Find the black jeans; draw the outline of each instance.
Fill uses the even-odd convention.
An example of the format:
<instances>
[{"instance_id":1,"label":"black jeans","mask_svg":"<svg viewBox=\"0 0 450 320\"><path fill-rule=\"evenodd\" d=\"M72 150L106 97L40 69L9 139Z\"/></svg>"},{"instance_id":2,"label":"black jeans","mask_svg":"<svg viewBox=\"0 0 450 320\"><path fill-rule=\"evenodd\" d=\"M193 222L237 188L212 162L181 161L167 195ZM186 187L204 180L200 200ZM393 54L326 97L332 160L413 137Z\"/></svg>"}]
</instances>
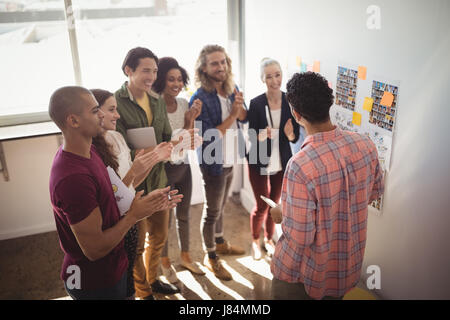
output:
<instances>
[{"instance_id":1,"label":"black jeans","mask_svg":"<svg viewBox=\"0 0 450 320\"><path fill-rule=\"evenodd\" d=\"M168 182L172 189L178 189L180 194L184 196L182 200L175 209L177 222L176 226L178 232L179 246L182 252L189 252L189 245L190 235L189 230L190 208L192 193L192 178L191 169L189 164L172 164L168 162L165 165ZM162 257L168 257L168 239L161 254ZM173 216L173 208L170 212L169 221L169 229Z\"/></svg>"},{"instance_id":2,"label":"black jeans","mask_svg":"<svg viewBox=\"0 0 450 320\"><path fill-rule=\"evenodd\" d=\"M209 175L205 169L201 168L204 184L206 200L206 205L203 213L201 229L202 227L203 242L204 248L206 252L215 252L215 238L219 237L223 237L223 213L229 190L233 176L233 167L226 168L223 168L223 174L216 176Z\"/></svg>"}]
</instances>

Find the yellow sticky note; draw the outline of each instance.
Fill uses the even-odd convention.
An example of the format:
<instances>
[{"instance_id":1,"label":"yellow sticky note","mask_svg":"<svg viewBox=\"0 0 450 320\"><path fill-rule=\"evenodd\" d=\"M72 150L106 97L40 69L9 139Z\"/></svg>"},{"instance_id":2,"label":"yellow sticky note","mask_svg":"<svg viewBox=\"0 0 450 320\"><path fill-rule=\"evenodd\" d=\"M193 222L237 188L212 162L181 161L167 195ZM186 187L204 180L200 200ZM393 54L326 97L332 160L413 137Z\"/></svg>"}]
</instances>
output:
<instances>
[{"instance_id":1,"label":"yellow sticky note","mask_svg":"<svg viewBox=\"0 0 450 320\"><path fill-rule=\"evenodd\" d=\"M391 107L394 99L394 97L392 93L385 91L381 100L380 105L387 106L387 107Z\"/></svg>"},{"instance_id":2,"label":"yellow sticky note","mask_svg":"<svg viewBox=\"0 0 450 320\"><path fill-rule=\"evenodd\" d=\"M367 68L363 66L359 66L358 69L358 79L365 80L366 80L366 78Z\"/></svg>"},{"instance_id":3,"label":"yellow sticky note","mask_svg":"<svg viewBox=\"0 0 450 320\"><path fill-rule=\"evenodd\" d=\"M301 68L302 60L300 56L296 56L296 64L299 68L300 66Z\"/></svg>"},{"instance_id":4,"label":"yellow sticky note","mask_svg":"<svg viewBox=\"0 0 450 320\"><path fill-rule=\"evenodd\" d=\"M357 112L353 112L353 116L352 123L358 126L361 126L361 118L362 118L361 114Z\"/></svg>"},{"instance_id":5,"label":"yellow sticky note","mask_svg":"<svg viewBox=\"0 0 450 320\"><path fill-rule=\"evenodd\" d=\"M368 111L371 112L373 105L373 98L371 98L365 97L363 105L363 109Z\"/></svg>"},{"instance_id":6,"label":"yellow sticky note","mask_svg":"<svg viewBox=\"0 0 450 320\"><path fill-rule=\"evenodd\" d=\"M319 73L320 71L320 61L314 61L313 66L313 72Z\"/></svg>"}]
</instances>

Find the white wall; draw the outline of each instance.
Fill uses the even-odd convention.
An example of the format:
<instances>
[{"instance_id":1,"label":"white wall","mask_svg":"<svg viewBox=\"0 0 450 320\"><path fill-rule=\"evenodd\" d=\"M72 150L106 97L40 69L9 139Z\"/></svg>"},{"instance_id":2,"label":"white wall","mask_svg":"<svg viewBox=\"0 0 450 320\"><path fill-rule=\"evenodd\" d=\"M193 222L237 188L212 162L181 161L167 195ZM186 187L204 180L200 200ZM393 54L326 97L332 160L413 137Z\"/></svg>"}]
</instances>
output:
<instances>
[{"instance_id":1,"label":"white wall","mask_svg":"<svg viewBox=\"0 0 450 320\"><path fill-rule=\"evenodd\" d=\"M2 143L10 179L9 181L4 181L3 176L0 177L0 240L24 236L32 234L56 230L49 194L49 178L52 161L58 147L57 135L51 135L49 136L37 137L26 139L3 141Z\"/></svg>"},{"instance_id":2,"label":"white wall","mask_svg":"<svg viewBox=\"0 0 450 320\"><path fill-rule=\"evenodd\" d=\"M338 64L365 65L369 73L379 75L383 79L392 79L400 82L397 122L394 137L390 172L386 179L386 187L383 212L379 217L373 211L369 211L368 239L362 277L368 276L364 273L368 265L378 265L381 269L381 290L375 292L385 299L450 299L450 260L448 246L450 242L450 196L450 140L449 129L450 109L448 95L450 72L450 19L450 2L446 0L421 1L417 0L378 1L355 0L301 0L262 1L246 0L246 97L249 99L263 92L264 87L259 78L259 61L264 57L268 56L278 59L284 68L295 63L296 55L311 61L318 59L321 63L321 73L335 85ZM378 5L381 10L381 30L369 30L365 24L370 15L365 12L369 5ZM247 194L249 184L245 182Z\"/></svg>"}]
</instances>

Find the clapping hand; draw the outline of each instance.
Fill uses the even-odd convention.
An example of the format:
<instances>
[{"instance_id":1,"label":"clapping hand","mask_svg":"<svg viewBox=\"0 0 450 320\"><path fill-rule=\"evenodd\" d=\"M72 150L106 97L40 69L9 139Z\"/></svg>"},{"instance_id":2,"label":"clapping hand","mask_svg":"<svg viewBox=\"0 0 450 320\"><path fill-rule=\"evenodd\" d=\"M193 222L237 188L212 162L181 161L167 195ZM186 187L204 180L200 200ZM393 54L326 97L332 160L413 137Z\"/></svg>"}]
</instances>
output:
<instances>
[{"instance_id":1,"label":"clapping hand","mask_svg":"<svg viewBox=\"0 0 450 320\"><path fill-rule=\"evenodd\" d=\"M194 124L194 122L201 113L202 107L202 101L199 99L195 99L191 107L188 111L186 111L184 116L185 118L185 129L192 128Z\"/></svg>"},{"instance_id":2,"label":"clapping hand","mask_svg":"<svg viewBox=\"0 0 450 320\"><path fill-rule=\"evenodd\" d=\"M291 117L289 118L284 127L284 132L289 141L293 141L295 138L294 130Z\"/></svg>"},{"instance_id":3,"label":"clapping hand","mask_svg":"<svg viewBox=\"0 0 450 320\"><path fill-rule=\"evenodd\" d=\"M174 190L170 191L170 186L162 189L157 189L144 196L142 191L137 192L135 197L128 212L138 221L143 219L159 211L175 208L178 203L182 201L183 195L177 194L179 190Z\"/></svg>"},{"instance_id":4,"label":"clapping hand","mask_svg":"<svg viewBox=\"0 0 450 320\"><path fill-rule=\"evenodd\" d=\"M136 152L134 161L133 162L130 171L131 169L134 175L134 176L138 176L142 175L146 172L150 172L153 167L156 163L160 161L157 154L153 152L149 152L145 153L146 152L142 149Z\"/></svg>"},{"instance_id":5,"label":"clapping hand","mask_svg":"<svg viewBox=\"0 0 450 320\"><path fill-rule=\"evenodd\" d=\"M231 112L230 113L233 117L237 118L241 117L242 113L246 110L243 108L244 102L243 94L242 92L238 92L236 88L234 90L235 99L233 103Z\"/></svg>"},{"instance_id":6,"label":"clapping hand","mask_svg":"<svg viewBox=\"0 0 450 320\"><path fill-rule=\"evenodd\" d=\"M163 142L159 144L158 144L152 152L154 152L157 154L159 161L163 161L169 159L173 149L173 147L172 143L168 142Z\"/></svg>"},{"instance_id":7,"label":"clapping hand","mask_svg":"<svg viewBox=\"0 0 450 320\"><path fill-rule=\"evenodd\" d=\"M261 130L259 134L258 135L258 140L261 142L265 141L267 139L271 139L272 135L271 128L269 127L264 128L266 129Z\"/></svg>"}]
</instances>

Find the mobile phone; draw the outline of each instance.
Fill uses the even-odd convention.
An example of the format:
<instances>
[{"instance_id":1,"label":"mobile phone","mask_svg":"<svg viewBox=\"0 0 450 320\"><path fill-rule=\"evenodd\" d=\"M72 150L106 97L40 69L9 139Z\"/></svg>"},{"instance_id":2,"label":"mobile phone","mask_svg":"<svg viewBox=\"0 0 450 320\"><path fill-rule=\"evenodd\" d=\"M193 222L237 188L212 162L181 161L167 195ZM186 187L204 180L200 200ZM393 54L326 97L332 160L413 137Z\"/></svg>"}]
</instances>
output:
<instances>
[{"instance_id":1,"label":"mobile phone","mask_svg":"<svg viewBox=\"0 0 450 320\"><path fill-rule=\"evenodd\" d=\"M260 195L261 199L267 203L271 208L273 208L277 207L277 205L274 201L269 198L266 197L262 195Z\"/></svg>"}]
</instances>

